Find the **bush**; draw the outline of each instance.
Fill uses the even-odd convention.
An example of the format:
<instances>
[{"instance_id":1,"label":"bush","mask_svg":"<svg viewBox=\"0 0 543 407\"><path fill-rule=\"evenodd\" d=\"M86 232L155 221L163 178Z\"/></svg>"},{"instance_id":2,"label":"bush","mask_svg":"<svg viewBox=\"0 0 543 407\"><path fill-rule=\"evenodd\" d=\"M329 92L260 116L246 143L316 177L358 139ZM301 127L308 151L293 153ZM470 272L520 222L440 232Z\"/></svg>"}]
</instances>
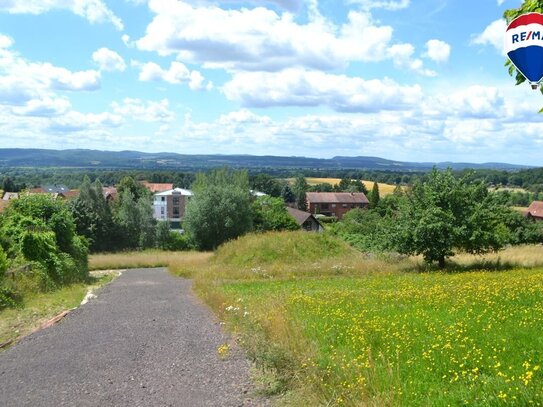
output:
<instances>
[{"instance_id":1,"label":"bush","mask_svg":"<svg viewBox=\"0 0 543 407\"><path fill-rule=\"evenodd\" d=\"M187 234L182 234L175 232L170 232L169 237L167 243L165 247L166 250L175 251L184 251L196 249L194 243Z\"/></svg>"}]
</instances>

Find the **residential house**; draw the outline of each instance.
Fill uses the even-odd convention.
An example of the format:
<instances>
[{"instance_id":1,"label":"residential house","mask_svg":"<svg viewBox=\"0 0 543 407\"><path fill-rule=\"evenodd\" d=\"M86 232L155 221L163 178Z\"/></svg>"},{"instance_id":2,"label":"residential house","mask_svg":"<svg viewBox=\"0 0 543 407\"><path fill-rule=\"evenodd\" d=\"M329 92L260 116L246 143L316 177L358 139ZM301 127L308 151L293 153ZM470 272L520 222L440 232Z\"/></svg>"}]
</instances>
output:
<instances>
[{"instance_id":1,"label":"residential house","mask_svg":"<svg viewBox=\"0 0 543 407\"><path fill-rule=\"evenodd\" d=\"M341 219L349 210L356 208L367 208L369 205L369 201L364 193L355 193L343 192L339 193L325 192L308 192L306 195L307 207L310 213L314 215L322 215Z\"/></svg>"},{"instance_id":2,"label":"residential house","mask_svg":"<svg viewBox=\"0 0 543 407\"><path fill-rule=\"evenodd\" d=\"M156 220L165 220L169 221L172 229L181 229L181 222L184 216L187 202L193 195L191 191L179 188L175 188L167 191L156 193L154 194L153 207L154 208L153 215Z\"/></svg>"},{"instance_id":3,"label":"residential house","mask_svg":"<svg viewBox=\"0 0 543 407\"><path fill-rule=\"evenodd\" d=\"M286 207L288 212L296 221L301 228L306 231L313 232L323 232L324 228L317 218L308 212L302 211L298 209L290 207Z\"/></svg>"},{"instance_id":4,"label":"residential house","mask_svg":"<svg viewBox=\"0 0 543 407\"><path fill-rule=\"evenodd\" d=\"M108 203L114 201L117 197L118 193L116 187L103 187L102 190L103 195L105 199Z\"/></svg>"},{"instance_id":5,"label":"residential house","mask_svg":"<svg viewBox=\"0 0 543 407\"><path fill-rule=\"evenodd\" d=\"M529 207L526 213L527 217L534 220L535 221L543 221L543 201L534 201Z\"/></svg>"}]
</instances>

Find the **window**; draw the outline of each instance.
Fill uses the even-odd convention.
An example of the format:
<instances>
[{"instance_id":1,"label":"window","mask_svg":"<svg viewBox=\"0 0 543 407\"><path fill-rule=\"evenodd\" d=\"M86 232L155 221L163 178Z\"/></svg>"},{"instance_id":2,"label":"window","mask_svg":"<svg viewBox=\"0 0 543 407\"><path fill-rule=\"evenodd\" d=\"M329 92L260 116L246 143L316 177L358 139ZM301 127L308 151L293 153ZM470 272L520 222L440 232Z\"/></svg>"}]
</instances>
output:
<instances>
[{"instance_id":1,"label":"window","mask_svg":"<svg viewBox=\"0 0 543 407\"><path fill-rule=\"evenodd\" d=\"M164 215L165 211L164 207L161 207L161 215Z\"/></svg>"},{"instance_id":2,"label":"window","mask_svg":"<svg viewBox=\"0 0 543 407\"><path fill-rule=\"evenodd\" d=\"M321 209L324 210L328 210L329 208L329 204L321 204Z\"/></svg>"},{"instance_id":3,"label":"window","mask_svg":"<svg viewBox=\"0 0 543 407\"><path fill-rule=\"evenodd\" d=\"M342 204L342 208L346 208L349 206L346 204Z\"/></svg>"},{"instance_id":4,"label":"window","mask_svg":"<svg viewBox=\"0 0 543 407\"><path fill-rule=\"evenodd\" d=\"M332 208L336 208L336 204L332 204L332 206L331 204Z\"/></svg>"},{"instance_id":5,"label":"window","mask_svg":"<svg viewBox=\"0 0 543 407\"><path fill-rule=\"evenodd\" d=\"M179 214L180 212L179 210L179 206L174 206L173 209L173 218L179 218Z\"/></svg>"},{"instance_id":6,"label":"window","mask_svg":"<svg viewBox=\"0 0 543 407\"><path fill-rule=\"evenodd\" d=\"M165 196L161 197L161 201L164 202L165 202L165 197L163 197Z\"/></svg>"}]
</instances>

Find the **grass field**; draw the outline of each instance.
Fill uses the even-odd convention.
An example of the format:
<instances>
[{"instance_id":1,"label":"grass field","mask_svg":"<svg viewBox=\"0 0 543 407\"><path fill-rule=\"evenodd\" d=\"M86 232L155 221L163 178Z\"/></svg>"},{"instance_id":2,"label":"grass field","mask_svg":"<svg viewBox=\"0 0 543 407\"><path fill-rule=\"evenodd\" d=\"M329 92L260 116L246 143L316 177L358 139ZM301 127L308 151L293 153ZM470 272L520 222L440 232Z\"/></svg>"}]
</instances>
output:
<instances>
[{"instance_id":1,"label":"grass field","mask_svg":"<svg viewBox=\"0 0 543 407\"><path fill-rule=\"evenodd\" d=\"M543 405L543 246L510 248L498 254L481 257L462 255L457 257L447 273L424 272L419 258L384 257L363 255L328 236L295 232L247 236L223 246L214 254L164 254L164 263L169 262L172 273L194 278L196 291L236 335L258 367L263 391L280 395L276 404L292 406L441 406L472 405L486 406L513 405ZM126 267L135 256L125 256ZM118 257L115 262L120 265L124 261Z\"/></svg>"},{"instance_id":2,"label":"grass field","mask_svg":"<svg viewBox=\"0 0 543 407\"><path fill-rule=\"evenodd\" d=\"M342 180L338 178L316 178L310 177L306 179L309 185L315 185L323 183L327 183L333 185L337 185ZM385 196L393 193L396 186L390 184L378 183L379 187L380 195ZM367 189L371 191L375 182L364 180L363 182ZM295 179L288 179L289 182L293 183Z\"/></svg>"}]
</instances>

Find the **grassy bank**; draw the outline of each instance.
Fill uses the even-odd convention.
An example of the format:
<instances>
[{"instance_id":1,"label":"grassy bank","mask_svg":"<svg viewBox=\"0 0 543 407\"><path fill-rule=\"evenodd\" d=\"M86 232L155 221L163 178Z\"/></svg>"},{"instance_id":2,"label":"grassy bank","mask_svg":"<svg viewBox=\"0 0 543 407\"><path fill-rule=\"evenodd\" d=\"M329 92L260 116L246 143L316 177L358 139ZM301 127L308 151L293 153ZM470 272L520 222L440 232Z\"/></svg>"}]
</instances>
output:
<instances>
[{"instance_id":1,"label":"grassy bank","mask_svg":"<svg viewBox=\"0 0 543 407\"><path fill-rule=\"evenodd\" d=\"M431 272L416 258L363 255L329 236L300 233L273 233L264 235L250 235L225 245L213 254L181 253L154 253L148 259L169 266L173 273L194 278L196 291L238 337L250 356L260 368L263 391L281 395L278 404L296 406L425 405L430 406L467 405L537 405L543 403L543 341L540 334L543 327L543 259L541 246L510 248L498 254L481 257L459 255L446 273ZM145 264L132 253L109 261L99 257L101 265L124 267Z\"/></svg>"},{"instance_id":2,"label":"grassy bank","mask_svg":"<svg viewBox=\"0 0 543 407\"><path fill-rule=\"evenodd\" d=\"M109 282L114 277L111 275L105 275L98 278L91 278L87 284L82 283L65 286L55 291L44 293L30 293L25 295L22 302L19 307L6 309L0 311L0 344L16 340L27 335L39 327L45 322L64 311L77 307L82 301L89 289L95 289Z\"/></svg>"}]
</instances>

